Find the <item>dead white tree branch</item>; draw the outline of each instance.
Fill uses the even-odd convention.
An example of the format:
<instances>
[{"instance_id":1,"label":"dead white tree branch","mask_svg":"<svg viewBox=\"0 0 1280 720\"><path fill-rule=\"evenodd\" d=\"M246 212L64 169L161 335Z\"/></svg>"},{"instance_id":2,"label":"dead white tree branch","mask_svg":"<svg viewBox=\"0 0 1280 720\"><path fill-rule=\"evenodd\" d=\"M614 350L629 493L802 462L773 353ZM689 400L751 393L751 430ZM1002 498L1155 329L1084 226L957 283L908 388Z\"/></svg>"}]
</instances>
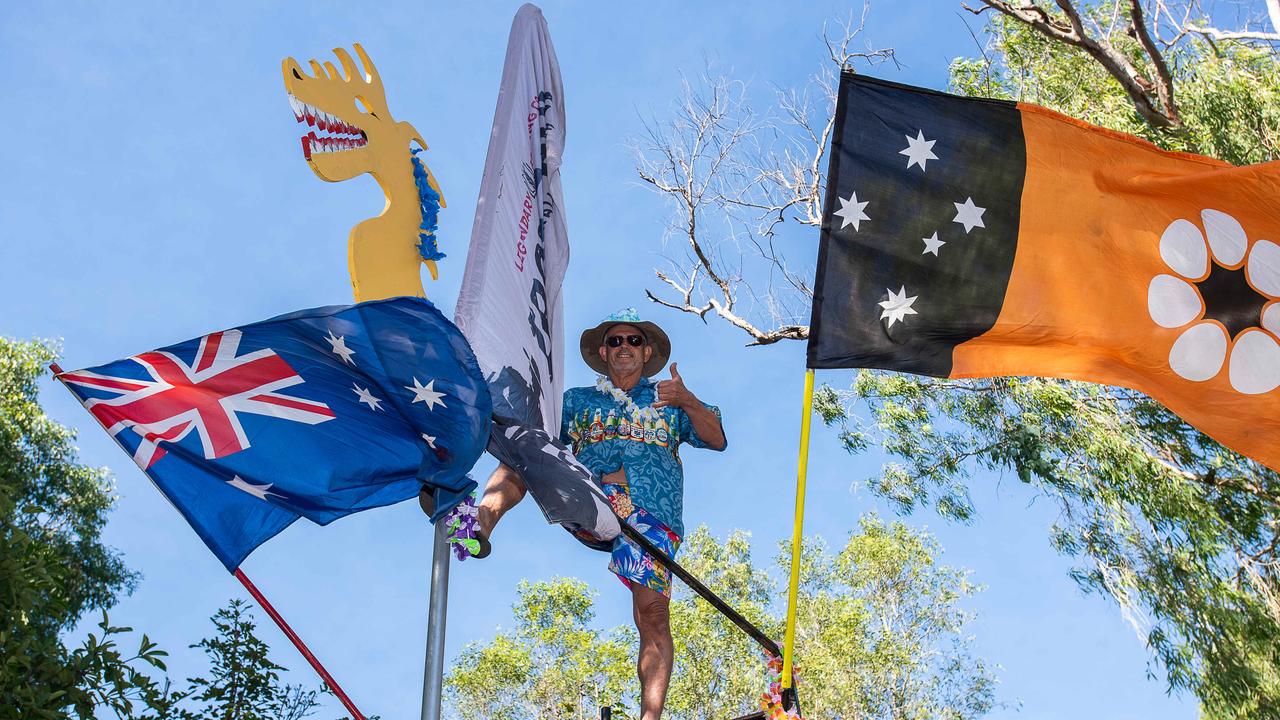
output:
<instances>
[{"instance_id":1,"label":"dead white tree branch","mask_svg":"<svg viewBox=\"0 0 1280 720\"><path fill-rule=\"evenodd\" d=\"M1190 24L1185 27L1189 31L1206 36L1216 41L1233 40L1252 40L1272 42L1280 42L1280 32L1246 31L1226 31L1211 27Z\"/></svg>"},{"instance_id":2,"label":"dead white tree branch","mask_svg":"<svg viewBox=\"0 0 1280 720\"><path fill-rule=\"evenodd\" d=\"M1184 21L1183 27L1186 32L1196 33L1214 41L1259 41L1269 43L1275 43L1280 42L1280 0L1264 0L1267 14L1271 27L1271 31L1248 29L1247 24L1245 29L1237 30L1225 30L1206 25Z\"/></svg>"},{"instance_id":3,"label":"dead white tree branch","mask_svg":"<svg viewBox=\"0 0 1280 720\"><path fill-rule=\"evenodd\" d=\"M667 229L667 243L677 240L684 253L671 259L671 270L655 270L660 288L645 291L651 302L705 318L712 313L747 333L753 346L808 337L807 319L812 293L810 285L811 265L795 270L787 258L786 247L810 257L821 225L827 151L833 133L835 100L841 71L858 63L871 64L895 60L891 49L856 46L870 7L864 5L861 16L852 16L822 37L827 60L822 71L802 89L775 89L776 110L761 116L752 110L744 84L721 77L706 77L697 87L687 81L668 121L646 123L646 138L635 146L640 183L667 199L672 210Z\"/></svg>"}]
</instances>

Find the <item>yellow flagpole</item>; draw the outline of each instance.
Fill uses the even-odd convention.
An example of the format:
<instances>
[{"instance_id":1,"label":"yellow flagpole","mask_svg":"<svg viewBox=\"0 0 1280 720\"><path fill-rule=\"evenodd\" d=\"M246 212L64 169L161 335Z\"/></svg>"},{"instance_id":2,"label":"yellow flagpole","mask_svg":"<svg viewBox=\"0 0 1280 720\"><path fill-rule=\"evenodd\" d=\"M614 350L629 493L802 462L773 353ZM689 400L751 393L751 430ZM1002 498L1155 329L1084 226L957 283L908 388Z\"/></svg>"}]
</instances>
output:
<instances>
[{"instance_id":1,"label":"yellow flagpole","mask_svg":"<svg viewBox=\"0 0 1280 720\"><path fill-rule=\"evenodd\" d=\"M792 677L795 631L796 610L800 569L800 556L803 533L804 504L805 500L809 440L811 420L814 378L814 369L808 369L805 376L803 404L794 520L793 525L792 548L782 674L781 683L783 689L792 688Z\"/></svg>"}]
</instances>

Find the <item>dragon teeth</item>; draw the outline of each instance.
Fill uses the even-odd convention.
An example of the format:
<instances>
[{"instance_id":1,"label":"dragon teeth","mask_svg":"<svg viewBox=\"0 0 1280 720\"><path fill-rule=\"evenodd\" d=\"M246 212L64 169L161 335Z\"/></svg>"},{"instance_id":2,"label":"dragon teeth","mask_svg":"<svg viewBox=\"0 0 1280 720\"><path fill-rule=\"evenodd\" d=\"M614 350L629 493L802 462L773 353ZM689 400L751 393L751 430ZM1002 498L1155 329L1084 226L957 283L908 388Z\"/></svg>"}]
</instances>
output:
<instances>
[{"instance_id":1,"label":"dragon teeth","mask_svg":"<svg viewBox=\"0 0 1280 720\"><path fill-rule=\"evenodd\" d=\"M335 116L300 100L292 94L287 94L288 101L297 121L301 122L305 120L309 126L317 127L321 130L332 132L341 132L354 135L359 133L358 129Z\"/></svg>"},{"instance_id":2,"label":"dragon teeth","mask_svg":"<svg viewBox=\"0 0 1280 720\"><path fill-rule=\"evenodd\" d=\"M305 157L310 160L314 153L342 152L366 147L368 142L366 137L358 135L358 129L331 115L303 103L299 103L304 116L322 131L326 129L332 132L346 132L356 137L317 136L316 132L311 132L301 138Z\"/></svg>"}]
</instances>

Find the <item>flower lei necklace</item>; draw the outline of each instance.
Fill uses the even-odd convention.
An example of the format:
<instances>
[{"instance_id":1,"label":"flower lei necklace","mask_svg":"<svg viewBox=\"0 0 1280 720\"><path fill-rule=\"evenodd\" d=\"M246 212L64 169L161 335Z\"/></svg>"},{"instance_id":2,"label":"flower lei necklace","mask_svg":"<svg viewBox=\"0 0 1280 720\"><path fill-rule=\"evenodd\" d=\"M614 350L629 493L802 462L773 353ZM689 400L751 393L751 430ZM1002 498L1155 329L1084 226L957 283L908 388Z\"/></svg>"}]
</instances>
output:
<instances>
[{"instance_id":1,"label":"flower lei necklace","mask_svg":"<svg viewBox=\"0 0 1280 720\"><path fill-rule=\"evenodd\" d=\"M657 421L660 412L651 407L640 408L626 392L614 386L607 376L601 375L596 382L596 386L599 391L611 397L625 408L631 415L645 421Z\"/></svg>"}]
</instances>

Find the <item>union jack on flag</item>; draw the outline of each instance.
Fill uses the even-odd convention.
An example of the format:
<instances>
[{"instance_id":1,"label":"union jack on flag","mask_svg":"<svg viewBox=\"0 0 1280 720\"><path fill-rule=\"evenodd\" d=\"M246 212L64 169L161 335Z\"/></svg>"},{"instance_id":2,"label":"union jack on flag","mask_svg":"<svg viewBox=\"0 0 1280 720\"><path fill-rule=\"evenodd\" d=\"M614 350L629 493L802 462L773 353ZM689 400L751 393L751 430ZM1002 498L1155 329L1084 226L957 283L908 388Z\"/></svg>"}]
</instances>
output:
<instances>
[{"instance_id":1,"label":"union jack on flag","mask_svg":"<svg viewBox=\"0 0 1280 720\"><path fill-rule=\"evenodd\" d=\"M56 375L165 494L230 571L256 547L302 516L322 525L347 514L409 499L425 484L435 489L437 516L445 514L475 486L466 474L484 449L492 412L488 390L467 342L455 326L424 298L397 298L349 306L312 309L208 335L96 367Z\"/></svg>"},{"instance_id":2,"label":"union jack on flag","mask_svg":"<svg viewBox=\"0 0 1280 720\"><path fill-rule=\"evenodd\" d=\"M63 382L115 393L115 397L85 399L85 406L112 436L129 428L141 438L132 459L145 471L165 454L160 441L178 442L194 429L198 433L205 459L219 458L251 447L237 413L245 412L314 425L336 417L325 403L283 394L277 391L305 382L277 353L268 348L237 356L242 333L236 329L212 333L200 339L194 363L189 364L168 351L153 351L129 358L146 370L147 380L105 375L87 370L65 373L58 378Z\"/></svg>"}]
</instances>

